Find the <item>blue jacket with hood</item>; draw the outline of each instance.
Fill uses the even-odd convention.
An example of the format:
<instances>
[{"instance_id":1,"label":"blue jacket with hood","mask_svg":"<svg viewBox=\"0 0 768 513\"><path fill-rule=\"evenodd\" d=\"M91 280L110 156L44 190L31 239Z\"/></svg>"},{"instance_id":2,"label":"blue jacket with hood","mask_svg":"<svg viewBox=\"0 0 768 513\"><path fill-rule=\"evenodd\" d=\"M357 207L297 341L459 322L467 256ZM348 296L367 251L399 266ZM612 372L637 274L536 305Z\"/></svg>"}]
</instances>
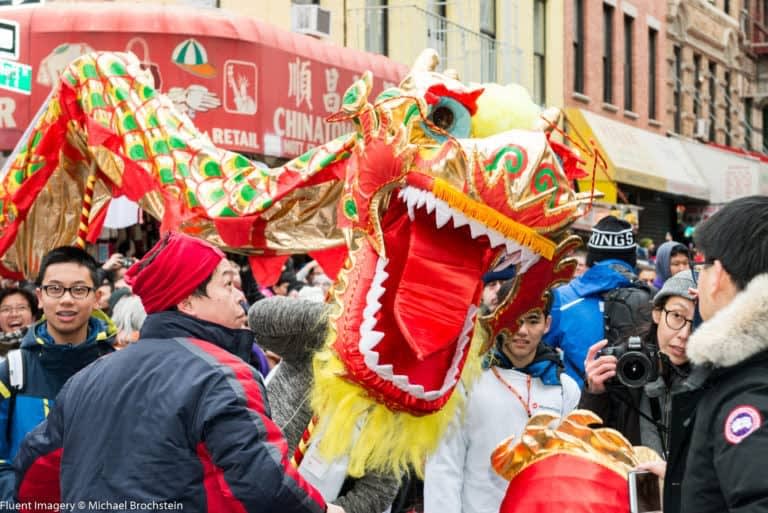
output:
<instances>
[{"instance_id":1,"label":"blue jacket with hood","mask_svg":"<svg viewBox=\"0 0 768 513\"><path fill-rule=\"evenodd\" d=\"M21 389L12 388L10 381L8 360L0 361L0 500L9 500L13 497L14 477L11 463L27 433L45 420L59 392L70 377L100 357L115 351L112 347L117 330L114 324L105 314L97 310L90 316L87 339L82 344L56 344L48 332L47 323L44 319L34 325L22 340L20 349L23 363L23 384Z\"/></svg>"},{"instance_id":2,"label":"blue jacket with hood","mask_svg":"<svg viewBox=\"0 0 768 513\"><path fill-rule=\"evenodd\" d=\"M552 321L550 329L544 339L545 343L562 350L566 373L583 386L584 382L584 363L589 347L604 338L604 327L602 294L613 289L630 286L631 282L628 276L618 271L616 266L634 275L634 268L622 260L609 259L599 262L569 283L554 290L551 311Z\"/></svg>"}]
</instances>

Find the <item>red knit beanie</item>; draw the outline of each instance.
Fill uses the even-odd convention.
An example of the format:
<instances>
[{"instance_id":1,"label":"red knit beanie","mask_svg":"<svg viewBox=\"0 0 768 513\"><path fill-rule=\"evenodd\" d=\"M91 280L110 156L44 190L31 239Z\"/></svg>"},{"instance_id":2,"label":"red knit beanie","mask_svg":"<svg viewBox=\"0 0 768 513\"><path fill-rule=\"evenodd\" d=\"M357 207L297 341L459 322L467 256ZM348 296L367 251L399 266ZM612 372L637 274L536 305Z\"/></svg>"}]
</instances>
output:
<instances>
[{"instance_id":1,"label":"red knit beanie","mask_svg":"<svg viewBox=\"0 0 768 513\"><path fill-rule=\"evenodd\" d=\"M126 273L125 280L131 287L134 293L140 297L145 310L149 314L165 310L175 306L187 297L204 281L211 275L225 255L222 251L205 241L181 233L171 232L164 237L138 262L133 265Z\"/></svg>"}]
</instances>

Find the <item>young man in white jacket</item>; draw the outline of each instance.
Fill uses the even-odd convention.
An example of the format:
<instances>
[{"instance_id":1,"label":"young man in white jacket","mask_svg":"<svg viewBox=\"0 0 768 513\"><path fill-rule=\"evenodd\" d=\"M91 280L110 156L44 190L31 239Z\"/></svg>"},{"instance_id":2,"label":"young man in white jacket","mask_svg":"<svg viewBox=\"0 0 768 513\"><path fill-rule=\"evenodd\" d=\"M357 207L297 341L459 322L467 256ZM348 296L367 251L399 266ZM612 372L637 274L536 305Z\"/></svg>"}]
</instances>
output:
<instances>
[{"instance_id":1,"label":"young man in white jacket","mask_svg":"<svg viewBox=\"0 0 768 513\"><path fill-rule=\"evenodd\" d=\"M551 317L539 310L530 311L519 319L516 333L498 339L480 379L473 386L467 400L465 415L457 417L434 455L427 461L424 488L425 513L498 513L508 482L496 474L491 466L491 453L500 442L511 435L520 436L529 418L537 412L550 412L562 416L574 409L579 402L580 390L575 381L563 372L558 353L540 341L550 327Z\"/></svg>"}]
</instances>

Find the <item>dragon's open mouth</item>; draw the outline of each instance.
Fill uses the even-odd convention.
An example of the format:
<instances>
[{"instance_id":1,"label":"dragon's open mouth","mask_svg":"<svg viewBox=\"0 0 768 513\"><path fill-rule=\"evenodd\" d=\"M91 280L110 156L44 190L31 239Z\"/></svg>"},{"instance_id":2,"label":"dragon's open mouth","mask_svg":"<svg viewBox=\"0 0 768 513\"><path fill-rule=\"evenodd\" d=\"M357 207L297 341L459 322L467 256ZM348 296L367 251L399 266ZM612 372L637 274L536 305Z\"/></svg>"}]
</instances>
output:
<instances>
[{"instance_id":1,"label":"dragon's open mouth","mask_svg":"<svg viewBox=\"0 0 768 513\"><path fill-rule=\"evenodd\" d=\"M405 186L392 201L382 221L385 248L399 248L387 253L387 258L378 256L371 282L366 295L358 348L368 369L400 390L418 399L433 401L447 394L457 382L470 340L482 287L481 276L493 266L494 270L517 265L517 273L522 274L540 258L536 253L455 209L429 192L412 186Z\"/></svg>"}]
</instances>

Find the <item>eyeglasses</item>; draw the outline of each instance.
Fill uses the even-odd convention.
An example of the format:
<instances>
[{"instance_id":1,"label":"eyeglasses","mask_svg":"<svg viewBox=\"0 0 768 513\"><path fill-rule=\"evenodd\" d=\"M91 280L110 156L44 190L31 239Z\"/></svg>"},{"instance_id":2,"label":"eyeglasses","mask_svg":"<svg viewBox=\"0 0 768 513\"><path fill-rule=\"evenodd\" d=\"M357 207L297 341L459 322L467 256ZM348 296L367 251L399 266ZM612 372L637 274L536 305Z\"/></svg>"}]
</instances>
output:
<instances>
[{"instance_id":1,"label":"eyeglasses","mask_svg":"<svg viewBox=\"0 0 768 513\"><path fill-rule=\"evenodd\" d=\"M95 288L83 285L77 285L70 287L65 287L61 285L54 284L50 285L43 285L41 288L49 298L62 298L66 292L69 292L72 298L77 299L85 299Z\"/></svg>"},{"instance_id":2,"label":"eyeglasses","mask_svg":"<svg viewBox=\"0 0 768 513\"><path fill-rule=\"evenodd\" d=\"M678 331L683 329L687 323L690 323L692 330L693 326L693 319L688 319L686 318L678 312L670 310L664 309L665 315L665 320L668 327L673 330Z\"/></svg>"},{"instance_id":3,"label":"eyeglasses","mask_svg":"<svg viewBox=\"0 0 768 513\"><path fill-rule=\"evenodd\" d=\"M12 313L22 314L24 313L31 312L31 308L26 305L18 305L14 306L10 306L0 307L0 314L4 315L8 315Z\"/></svg>"}]
</instances>

